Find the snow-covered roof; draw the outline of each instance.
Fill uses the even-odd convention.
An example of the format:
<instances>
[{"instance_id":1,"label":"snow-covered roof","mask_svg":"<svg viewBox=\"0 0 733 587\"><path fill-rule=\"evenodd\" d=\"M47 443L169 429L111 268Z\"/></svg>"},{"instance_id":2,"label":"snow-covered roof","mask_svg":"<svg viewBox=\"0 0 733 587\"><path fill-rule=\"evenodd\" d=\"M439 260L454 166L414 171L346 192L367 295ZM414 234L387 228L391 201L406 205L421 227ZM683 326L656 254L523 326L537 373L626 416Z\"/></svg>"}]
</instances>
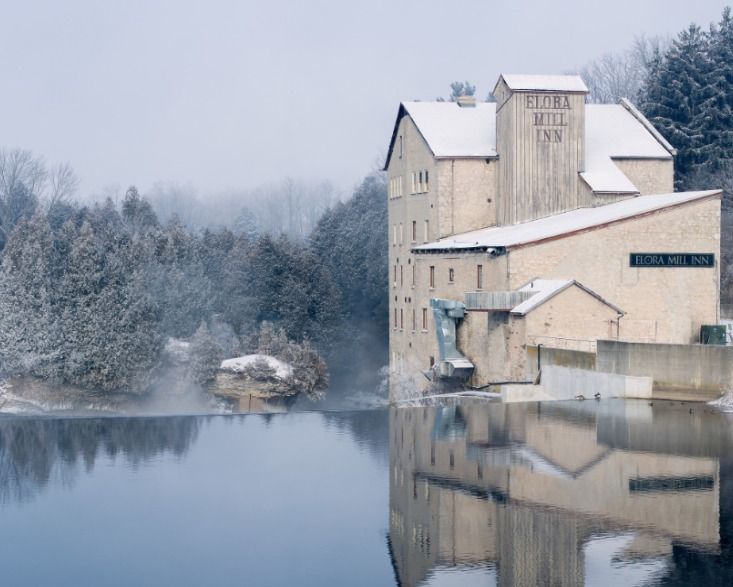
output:
<instances>
[{"instance_id":1,"label":"snow-covered roof","mask_svg":"<svg viewBox=\"0 0 733 587\"><path fill-rule=\"evenodd\" d=\"M586 169L581 175L594 192L617 193L639 193L638 189L615 164L613 159L635 158L671 159L670 153L632 112L622 105L597 104L586 106Z\"/></svg>"},{"instance_id":2,"label":"snow-covered roof","mask_svg":"<svg viewBox=\"0 0 733 587\"><path fill-rule=\"evenodd\" d=\"M407 112L419 130L435 157L496 157L496 103L477 102L474 107L462 107L453 102L408 102L403 104Z\"/></svg>"},{"instance_id":3,"label":"snow-covered roof","mask_svg":"<svg viewBox=\"0 0 733 587\"><path fill-rule=\"evenodd\" d=\"M499 79L503 79L508 87L514 91L549 91L578 92L587 93L588 89L580 77L576 75L541 75L519 74L502 74Z\"/></svg>"},{"instance_id":4,"label":"snow-covered roof","mask_svg":"<svg viewBox=\"0 0 733 587\"><path fill-rule=\"evenodd\" d=\"M543 279L535 279L530 282L518 290L522 292L531 292L535 290L536 294L518 305L511 310L512 314L523 316L540 306L561 292L572 286L576 286L616 311L620 314L625 314L621 309L606 300L598 294L574 280L564 279L553 280Z\"/></svg>"},{"instance_id":5,"label":"snow-covered roof","mask_svg":"<svg viewBox=\"0 0 733 587\"><path fill-rule=\"evenodd\" d=\"M639 193L638 189L614 163L613 159L642 159L646 158L671 159L670 151L663 144L669 146L635 108L628 103L613 105L586 104L585 141L585 170L581 175L595 193ZM401 105L391 144L387 164L391 155L399 121L405 114L410 116L436 158L497 158L496 141L496 104L479 102L473 107L461 107L455 102L406 102Z\"/></svg>"},{"instance_id":6,"label":"snow-covered roof","mask_svg":"<svg viewBox=\"0 0 733 587\"><path fill-rule=\"evenodd\" d=\"M721 196L721 190L685 192L634 197L614 203L596 207L578 209L519 224L487 228L455 235L412 248L416 253L425 252L451 250L481 250L493 248L508 248L521 246L590 229L701 199Z\"/></svg>"}]
</instances>

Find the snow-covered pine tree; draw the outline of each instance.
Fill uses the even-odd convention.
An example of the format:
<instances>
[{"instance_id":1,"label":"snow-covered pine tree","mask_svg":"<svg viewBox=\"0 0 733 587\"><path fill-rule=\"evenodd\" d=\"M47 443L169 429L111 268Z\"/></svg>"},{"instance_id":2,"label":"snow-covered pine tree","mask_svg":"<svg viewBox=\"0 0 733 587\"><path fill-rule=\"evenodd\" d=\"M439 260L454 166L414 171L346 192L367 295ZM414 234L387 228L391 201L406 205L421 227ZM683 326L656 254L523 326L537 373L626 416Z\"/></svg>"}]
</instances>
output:
<instances>
[{"instance_id":1,"label":"snow-covered pine tree","mask_svg":"<svg viewBox=\"0 0 733 587\"><path fill-rule=\"evenodd\" d=\"M157 301L160 312L160 326L162 334L179 338L186 338L192 335L202 321L207 319L211 312L210 308L212 292L211 283L207 277L201 255L201 246L197 238L178 223L171 223L165 230L156 235L156 245L159 253L147 268L147 282L151 293Z\"/></svg>"},{"instance_id":2,"label":"snow-covered pine tree","mask_svg":"<svg viewBox=\"0 0 733 587\"><path fill-rule=\"evenodd\" d=\"M709 59L710 63L709 76L710 91L706 101L702 105L700 117L704 143L702 149L706 171L717 173L733 160L733 18L730 7L725 7L719 25L711 27L709 35Z\"/></svg>"},{"instance_id":3,"label":"snow-covered pine tree","mask_svg":"<svg viewBox=\"0 0 733 587\"><path fill-rule=\"evenodd\" d=\"M189 366L189 375L192 380L200 385L206 385L214 379L221 362L224 358L224 353L222 348L215 340L211 334L205 322L201 322L192 339L191 354L191 362Z\"/></svg>"},{"instance_id":4,"label":"snow-covered pine tree","mask_svg":"<svg viewBox=\"0 0 733 587\"><path fill-rule=\"evenodd\" d=\"M675 187L684 189L687 176L699 165L705 163L705 139L703 128L706 106L710 105L713 92L710 82L709 36L694 24L674 38L666 53L655 58L651 64L649 78L642 92L642 108L647 117L678 151L675 168Z\"/></svg>"},{"instance_id":5,"label":"snow-covered pine tree","mask_svg":"<svg viewBox=\"0 0 733 587\"><path fill-rule=\"evenodd\" d=\"M249 207L244 206L235 220L232 228L234 233L238 236L242 236L252 242L257 238L260 232L256 216Z\"/></svg>"},{"instance_id":6,"label":"snow-covered pine tree","mask_svg":"<svg viewBox=\"0 0 733 587\"><path fill-rule=\"evenodd\" d=\"M4 252L0 273L0 373L23 374L27 373L41 377L53 377L63 356L60 346L60 333L54 301L56 285L56 267L58 263L51 230L44 215L39 210L29 219L22 220L11 234Z\"/></svg>"},{"instance_id":7,"label":"snow-covered pine tree","mask_svg":"<svg viewBox=\"0 0 733 587\"><path fill-rule=\"evenodd\" d=\"M159 222L152 207L148 201L140 196L139 192L135 186L131 186L126 193L122 205L122 217L125 224L133 235L143 234L158 227Z\"/></svg>"},{"instance_id":8,"label":"snow-covered pine tree","mask_svg":"<svg viewBox=\"0 0 733 587\"><path fill-rule=\"evenodd\" d=\"M64 335L63 354L63 378L66 382L91 388L107 390L143 391L147 385L149 376L159 357L161 345L155 307L146 290L140 265L141 261L135 254L128 240L115 238L112 242L95 233L90 222L85 219L75 236L66 260L59 289L63 303L60 320ZM72 230L67 222L66 231Z\"/></svg>"}]
</instances>

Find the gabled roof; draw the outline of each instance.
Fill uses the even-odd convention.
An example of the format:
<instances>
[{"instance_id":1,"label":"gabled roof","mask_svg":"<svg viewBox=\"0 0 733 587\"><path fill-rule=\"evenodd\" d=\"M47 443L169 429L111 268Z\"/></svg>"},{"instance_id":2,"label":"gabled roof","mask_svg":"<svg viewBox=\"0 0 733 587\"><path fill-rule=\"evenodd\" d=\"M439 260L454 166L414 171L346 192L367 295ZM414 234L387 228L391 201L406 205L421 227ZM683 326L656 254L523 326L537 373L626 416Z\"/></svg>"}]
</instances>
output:
<instances>
[{"instance_id":1,"label":"gabled roof","mask_svg":"<svg viewBox=\"0 0 733 587\"><path fill-rule=\"evenodd\" d=\"M412 119L433 155L437 158L496 158L496 103L477 102L474 107L462 107L454 102L404 102L400 105L392 136L384 169L387 169L396 140L400 122L406 114Z\"/></svg>"},{"instance_id":2,"label":"gabled roof","mask_svg":"<svg viewBox=\"0 0 733 587\"><path fill-rule=\"evenodd\" d=\"M588 93L588 88L580 77L576 75L542 75L520 74L501 74L496 85L503 79L509 89L513 91L555 91L581 93Z\"/></svg>"},{"instance_id":3,"label":"gabled roof","mask_svg":"<svg viewBox=\"0 0 733 587\"><path fill-rule=\"evenodd\" d=\"M485 228L478 230L450 236L431 243L414 247L412 250L418 253L449 251L479 251L498 248L509 249L567 236L626 220L689 203L712 198L720 198L723 193L719 190L693 192L679 192L667 194L638 196L610 204L589 208L582 208L519 224Z\"/></svg>"},{"instance_id":4,"label":"gabled roof","mask_svg":"<svg viewBox=\"0 0 733 587\"><path fill-rule=\"evenodd\" d=\"M586 104L585 141L585 171L580 175L594 192L638 194L639 190L614 163L612 159L671 159L674 150L653 127L627 100L617 105ZM496 104L480 102L473 107L461 107L455 102L405 102L400 105L385 164L387 169L393 151L400 122L404 116L410 116L433 155L438 159L463 158L494 158L500 155L496 149Z\"/></svg>"},{"instance_id":5,"label":"gabled roof","mask_svg":"<svg viewBox=\"0 0 733 587\"><path fill-rule=\"evenodd\" d=\"M639 190L614 163L613 159L671 159L671 153L660 141L658 137L653 134L644 122L652 128L650 123L634 108L635 113L631 111L623 104L617 105L596 104L586 106L586 154L585 171L580 175L595 193L623 193L638 194Z\"/></svg>"},{"instance_id":6,"label":"gabled roof","mask_svg":"<svg viewBox=\"0 0 733 587\"><path fill-rule=\"evenodd\" d=\"M560 293L571 287L576 286L588 294L592 296L621 315L625 314L625 312L596 293L575 280L559 280L535 279L518 290L522 292L527 292L536 291L537 293L512 309L511 314L524 316L535 309L539 307Z\"/></svg>"}]
</instances>

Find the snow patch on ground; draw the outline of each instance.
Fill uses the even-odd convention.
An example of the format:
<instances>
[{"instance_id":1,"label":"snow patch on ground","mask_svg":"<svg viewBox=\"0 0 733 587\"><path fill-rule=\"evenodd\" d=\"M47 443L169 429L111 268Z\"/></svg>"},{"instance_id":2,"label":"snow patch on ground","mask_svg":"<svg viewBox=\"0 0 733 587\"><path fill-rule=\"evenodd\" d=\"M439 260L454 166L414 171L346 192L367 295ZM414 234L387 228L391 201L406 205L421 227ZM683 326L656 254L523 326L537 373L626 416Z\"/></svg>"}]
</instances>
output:
<instances>
[{"instance_id":1,"label":"snow patch on ground","mask_svg":"<svg viewBox=\"0 0 733 587\"><path fill-rule=\"evenodd\" d=\"M708 402L708 406L709 405L716 407L725 412L733 412L733 391L729 391L721 397L715 400Z\"/></svg>"},{"instance_id":2,"label":"snow patch on ground","mask_svg":"<svg viewBox=\"0 0 733 587\"><path fill-rule=\"evenodd\" d=\"M292 376L293 370L292 366L270 355L258 354L251 354L225 360L221 363L220 368L222 370L238 373L242 372L247 368L259 362L265 362L268 366L274 370L277 377L284 380Z\"/></svg>"}]
</instances>

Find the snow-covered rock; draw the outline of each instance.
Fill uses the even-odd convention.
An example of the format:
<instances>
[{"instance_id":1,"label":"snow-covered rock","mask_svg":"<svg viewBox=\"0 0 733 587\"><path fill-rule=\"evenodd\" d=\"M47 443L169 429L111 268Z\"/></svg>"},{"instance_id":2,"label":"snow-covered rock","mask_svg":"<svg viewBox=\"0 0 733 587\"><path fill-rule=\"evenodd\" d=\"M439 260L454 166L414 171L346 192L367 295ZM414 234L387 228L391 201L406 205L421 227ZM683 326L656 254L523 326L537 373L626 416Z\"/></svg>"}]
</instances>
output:
<instances>
[{"instance_id":1,"label":"snow-covered rock","mask_svg":"<svg viewBox=\"0 0 733 587\"><path fill-rule=\"evenodd\" d=\"M249 368L256 367L258 363L263 363L272 369L277 378L284 380L292 376L293 370L292 366L270 355L258 354L252 354L224 360L220 366L220 370L236 373L244 373Z\"/></svg>"}]
</instances>

